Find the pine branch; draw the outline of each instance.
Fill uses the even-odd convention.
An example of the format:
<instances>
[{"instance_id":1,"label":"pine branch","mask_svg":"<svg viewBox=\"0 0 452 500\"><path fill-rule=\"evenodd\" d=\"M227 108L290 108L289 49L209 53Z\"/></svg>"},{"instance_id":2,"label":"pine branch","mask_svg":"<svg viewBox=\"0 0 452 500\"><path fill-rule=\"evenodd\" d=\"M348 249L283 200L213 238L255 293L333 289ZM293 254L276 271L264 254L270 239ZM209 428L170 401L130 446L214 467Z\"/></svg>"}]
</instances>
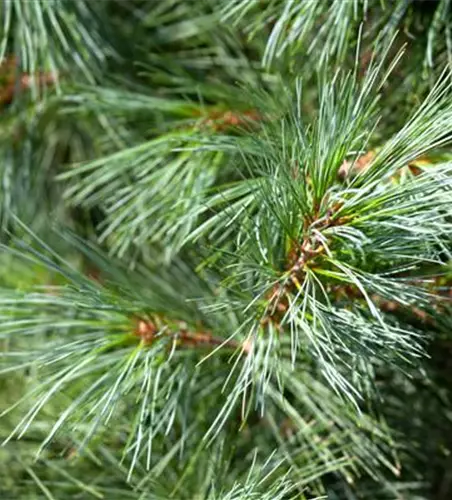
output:
<instances>
[{"instance_id":1,"label":"pine branch","mask_svg":"<svg viewBox=\"0 0 452 500\"><path fill-rule=\"evenodd\" d=\"M359 25L364 27L365 43L371 47L377 41L388 44L397 32L407 31L412 33L411 37L416 36L423 39L424 64L431 68L450 60L452 46L450 34L450 0L428 0L412 1L398 0L389 4L378 1L361 0L324 2L305 2L274 0L235 0L224 4L223 10L225 20L233 19L238 26L242 25L251 39L263 31L268 33L263 63L269 65L285 56L290 59L300 54L308 55L314 64L323 64L327 58L336 61L343 60L350 46L363 41L358 39ZM423 29L419 31L419 23Z\"/></svg>"},{"instance_id":2,"label":"pine branch","mask_svg":"<svg viewBox=\"0 0 452 500\"><path fill-rule=\"evenodd\" d=\"M157 268L150 273L141 267L137 275L122 271L121 266L112 264L112 260L70 236L70 241L116 280L93 281L79 273L47 248L46 255L22 244L17 254L31 263L43 265L59 275L63 285L19 291L3 289L1 302L4 317L1 336L10 346L3 354L3 374L8 374L40 366L37 382L3 414L25 405L25 412L4 442L28 433L41 412L54 400L60 406L55 421L42 439L39 454L68 430L80 440L78 447L83 451L98 433L103 433L123 415L127 417L129 437L123 451L130 465L130 473L143 468L149 470L154 462L154 450L166 432L181 432L181 440L188 440L190 426L201 427L203 445L223 434L231 424L246 425L249 416L234 417L244 389L234 373L238 362L246 374L257 356L255 347L238 340L240 329L232 335L233 324L239 325L239 319L223 308L220 315L210 310L207 316L199 306L199 295L196 308L181 295L184 289L202 295L204 305L209 305L209 288L180 263L174 262L168 270ZM265 391L268 409L263 416L271 423L267 433L296 450L300 447L300 459L291 459L297 484L307 475L314 481L304 458L304 450L307 445L322 467L353 472L368 467L371 461L376 467L391 466L385 449L374 445L368 434L378 433L384 442L387 438L379 423L365 416L356 416L352 408L345 414L343 403L303 369L295 378L289 359L279 366L278 378L268 378L263 372L252 382ZM282 400L278 386L281 382L289 393ZM238 354L234 366L229 366L230 356ZM251 426L266 427L265 421L259 420ZM257 391L250 398L259 401L261 392ZM201 410L207 405L210 409L208 418ZM289 435L283 418L291 422ZM271 342L259 347L266 350L272 347ZM199 324L203 322L211 327L209 332ZM125 415L120 407L125 404L128 409ZM327 394L328 406L323 402Z\"/></svg>"},{"instance_id":3,"label":"pine branch","mask_svg":"<svg viewBox=\"0 0 452 500\"><path fill-rule=\"evenodd\" d=\"M236 17L239 21L243 18L252 20L247 29L251 36L263 30L269 31L267 44L263 59L263 64L268 65L276 58L294 48L299 48L307 41L309 46L307 52L314 52L320 56L320 63L324 62L324 58L343 56L353 31L353 21L365 15L365 3L355 0L347 2L334 1L327 5L321 2L298 2L291 0L287 2L272 0L263 4L257 0L235 0L226 4L224 8L225 20ZM321 22L321 26L314 38L309 40L309 36ZM321 43L322 49L318 50Z\"/></svg>"},{"instance_id":4,"label":"pine branch","mask_svg":"<svg viewBox=\"0 0 452 500\"><path fill-rule=\"evenodd\" d=\"M356 402L360 392L350 382L351 372L377 359L396 365L422 355L422 335L411 328L399 328L375 305L371 297L376 294L387 300L394 300L405 307L429 308L430 299L426 291L397 281L398 269L413 269L430 262L440 265L450 237L450 226L447 215L450 204L450 163L430 168L402 183L392 183L391 178L409 163L450 140L450 77L446 74L404 128L380 148L366 170L342 186L338 181L339 170L350 153L357 159L371 139L378 119L376 112L378 82L381 66L371 70L359 86L349 76L337 77L331 87L323 82L318 115L311 127L304 125L299 114L270 125L258 141L259 156L245 150L250 159L250 178L222 188L208 200L201 213L219 208L190 234L190 241L208 234L218 247L225 249L219 263L229 271L228 286L243 297L242 308L251 316L246 327L254 344L271 342L274 357L278 359L279 344L284 336L290 337L292 362L295 367L300 347L308 351L333 387ZM364 299L366 307L351 304L345 308L335 307L328 286L337 283L355 286ZM267 374L277 369L278 361L269 362L262 350L248 369ZM249 375L243 373L242 388L247 387Z\"/></svg>"},{"instance_id":5,"label":"pine branch","mask_svg":"<svg viewBox=\"0 0 452 500\"><path fill-rule=\"evenodd\" d=\"M12 54L16 54L21 72L35 75L39 72L52 72L52 85L64 70L65 73L73 72L75 67L89 81L93 82L93 73L98 65L104 62L106 45L100 33L96 20L95 10L84 1L48 0L39 0L31 2L20 0L5 0L1 12L0 23L3 27L0 42L0 62ZM33 94L37 97L37 86L33 81L32 90Z\"/></svg>"},{"instance_id":6,"label":"pine branch","mask_svg":"<svg viewBox=\"0 0 452 500\"><path fill-rule=\"evenodd\" d=\"M220 3L209 0L111 1L92 4L83 0L6 0L0 11L0 215L2 228L0 262L0 383L2 412L0 424L0 497L13 497L209 500L346 498L350 500L447 497L450 492L450 291L452 166L450 152L452 115L450 71L438 72L450 56L449 0L430 2L232 0ZM50 231L51 222L61 223L72 231ZM407 58L396 52L405 40Z\"/></svg>"}]
</instances>

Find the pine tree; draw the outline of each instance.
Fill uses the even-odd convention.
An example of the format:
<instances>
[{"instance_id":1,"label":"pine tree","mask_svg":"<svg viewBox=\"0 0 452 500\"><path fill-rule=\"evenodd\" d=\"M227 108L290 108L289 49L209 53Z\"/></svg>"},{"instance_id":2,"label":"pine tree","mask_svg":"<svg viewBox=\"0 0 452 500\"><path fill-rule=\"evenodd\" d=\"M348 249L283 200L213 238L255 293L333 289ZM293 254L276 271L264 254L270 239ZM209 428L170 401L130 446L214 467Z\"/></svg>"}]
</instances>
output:
<instances>
[{"instance_id":1,"label":"pine tree","mask_svg":"<svg viewBox=\"0 0 452 500\"><path fill-rule=\"evenodd\" d=\"M452 208L452 50L450 1L305 0L3 0L0 12L0 163L1 167L0 366L1 498L10 499L288 500L449 499L452 495L452 402L450 367Z\"/></svg>"}]
</instances>

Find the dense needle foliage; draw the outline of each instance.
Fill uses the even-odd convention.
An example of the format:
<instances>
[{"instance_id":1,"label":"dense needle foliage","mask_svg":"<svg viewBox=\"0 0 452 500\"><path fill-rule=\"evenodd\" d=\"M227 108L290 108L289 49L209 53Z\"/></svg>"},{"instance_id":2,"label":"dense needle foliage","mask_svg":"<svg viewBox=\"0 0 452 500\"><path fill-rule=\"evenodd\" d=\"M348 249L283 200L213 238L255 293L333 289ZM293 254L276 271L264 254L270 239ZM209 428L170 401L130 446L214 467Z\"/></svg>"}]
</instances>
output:
<instances>
[{"instance_id":1,"label":"dense needle foliage","mask_svg":"<svg viewBox=\"0 0 452 500\"><path fill-rule=\"evenodd\" d=\"M450 0L108 0L3 0L0 10L0 435L0 497L5 499L212 500L403 500L452 498L451 305L452 265L452 8Z\"/></svg>"}]
</instances>

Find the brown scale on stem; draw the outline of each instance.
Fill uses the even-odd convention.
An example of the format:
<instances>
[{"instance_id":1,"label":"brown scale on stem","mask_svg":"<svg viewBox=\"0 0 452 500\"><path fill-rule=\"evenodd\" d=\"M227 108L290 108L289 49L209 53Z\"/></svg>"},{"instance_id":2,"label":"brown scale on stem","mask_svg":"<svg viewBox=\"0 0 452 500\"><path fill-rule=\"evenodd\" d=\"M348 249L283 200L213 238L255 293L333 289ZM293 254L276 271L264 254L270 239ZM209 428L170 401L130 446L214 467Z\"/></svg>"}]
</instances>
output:
<instances>
[{"instance_id":1,"label":"brown scale on stem","mask_svg":"<svg viewBox=\"0 0 452 500\"><path fill-rule=\"evenodd\" d=\"M254 125L258 122L263 120L263 117L257 110L251 109L242 112L238 111L211 111L206 119L202 121L202 125L211 128L216 131L219 132L226 130L233 127L246 126Z\"/></svg>"},{"instance_id":2,"label":"brown scale on stem","mask_svg":"<svg viewBox=\"0 0 452 500\"><path fill-rule=\"evenodd\" d=\"M247 341L242 343L231 340L226 340L220 337L215 337L210 331L194 330L190 330L185 322L181 321L177 322L169 322L164 318L158 317L151 319L138 319L133 335L140 338L144 345L152 345L157 339L162 337L171 338L175 340L177 346L187 348L196 348L201 347L214 348L221 345L234 349L241 349L247 353L250 351L251 347Z\"/></svg>"},{"instance_id":3,"label":"brown scale on stem","mask_svg":"<svg viewBox=\"0 0 452 500\"><path fill-rule=\"evenodd\" d=\"M341 181L354 177L362 173L365 173L370 167L376 156L376 151L368 151L368 152L360 156L353 162L346 160L344 160L338 172L338 176ZM422 167L429 164L428 158L422 156L407 164L405 167L399 169L392 178L392 180L396 180L401 177L404 173L408 173L414 176L420 175L422 172Z\"/></svg>"},{"instance_id":4,"label":"brown scale on stem","mask_svg":"<svg viewBox=\"0 0 452 500\"><path fill-rule=\"evenodd\" d=\"M422 280L418 280L414 279L409 281L409 284L423 289L432 295L430 304L431 310L439 314L446 313L444 304L449 303L452 296L452 287L450 281L441 277L433 280L432 282L426 283ZM432 326L436 325L433 315L422 309L413 305L405 306L394 300L389 300L382 297L377 294L372 294L370 297L373 303L383 312L396 315L402 313L407 312L417 321ZM337 301L346 301L361 300L365 298L356 285L349 284L345 285L340 285L330 286L329 290Z\"/></svg>"},{"instance_id":5,"label":"brown scale on stem","mask_svg":"<svg viewBox=\"0 0 452 500\"><path fill-rule=\"evenodd\" d=\"M149 345L153 343L155 336L158 331L157 326L150 320L139 320L136 328L134 332L135 335L140 338L143 343Z\"/></svg>"},{"instance_id":6,"label":"brown scale on stem","mask_svg":"<svg viewBox=\"0 0 452 500\"><path fill-rule=\"evenodd\" d=\"M28 74L26 73L18 74L17 71L18 64L17 60L14 56L3 60L0 64L0 106L6 106L12 102L16 93L20 90L21 91L28 90L34 86L41 87L48 84L54 84L57 78L56 74L48 72L46 73Z\"/></svg>"}]
</instances>

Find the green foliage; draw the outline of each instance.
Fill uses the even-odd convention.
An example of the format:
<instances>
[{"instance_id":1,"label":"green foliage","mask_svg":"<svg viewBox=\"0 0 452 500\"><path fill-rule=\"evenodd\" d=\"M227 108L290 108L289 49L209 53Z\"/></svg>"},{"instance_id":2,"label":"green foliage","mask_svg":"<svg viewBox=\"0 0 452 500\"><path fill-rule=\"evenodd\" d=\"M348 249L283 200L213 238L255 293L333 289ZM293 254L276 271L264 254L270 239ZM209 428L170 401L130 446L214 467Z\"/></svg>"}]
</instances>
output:
<instances>
[{"instance_id":1,"label":"green foliage","mask_svg":"<svg viewBox=\"0 0 452 500\"><path fill-rule=\"evenodd\" d=\"M52 71L57 79L59 73L63 71L73 73L74 69L79 72L90 81L93 81L92 70L105 59L106 53L96 20L96 15L91 3L81 0L39 0L30 2L25 0L5 0L2 6L0 22L2 26L0 49L0 61L12 54L19 59L19 69L35 76L36 81L31 90L36 91L36 86L39 82L39 75L46 71Z\"/></svg>"},{"instance_id":2,"label":"green foliage","mask_svg":"<svg viewBox=\"0 0 452 500\"><path fill-rule=\"evenodd\" d=\"M88 2L84 0L4 0L0 13L0 346L0 493L2 498L86 498L174 500L447 499L452 493L450 474L450 289L452 178L452 86L450 70L450 2L251 0L184 0Z\"/></svg>"},{"instance_id":3,"label":"green foliage","mask_svg":"<svg viewBox=\"0 0 452 500\"><path fill-rule=\"evenodd\" d=\"M224 4L224 19L233 19L237 23L243 23L245 31L251 38L263 30L269 33L263 60L263 64L269 64L287 52L294 58L303 51L314 55L317 61L322 63L325 58L344 58L348 48L357 42L357 35L360 25L364 26L364 38L371 43L376 38L387 43L398 30L410 32L411 37L418 36L424 39L424 56L426 65L433 67L435 57L441 57L444 52L449 60L452 53L450 15L450 0L397 0L393 2L386 2L378 0L367 0L299 2L295 0L233 0Z\"/></svg>"}]
</instances>

